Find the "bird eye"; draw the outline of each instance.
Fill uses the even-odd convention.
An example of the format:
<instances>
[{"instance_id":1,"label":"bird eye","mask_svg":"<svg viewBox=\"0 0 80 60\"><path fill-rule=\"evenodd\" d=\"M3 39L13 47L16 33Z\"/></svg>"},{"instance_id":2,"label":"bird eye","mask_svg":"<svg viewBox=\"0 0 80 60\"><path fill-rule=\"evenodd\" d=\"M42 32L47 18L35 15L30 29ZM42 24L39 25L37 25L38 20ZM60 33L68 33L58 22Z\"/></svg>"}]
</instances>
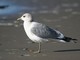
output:
<instances>
[{"instance_id":1,"label":"bird eye","mask_svg":"<svg viewBox=\"0 0 80 60\"><path fill-rule=\"evenodd\" d=\"M25 17L24 15L23 17Z\"/></svg>"}]
</instances>

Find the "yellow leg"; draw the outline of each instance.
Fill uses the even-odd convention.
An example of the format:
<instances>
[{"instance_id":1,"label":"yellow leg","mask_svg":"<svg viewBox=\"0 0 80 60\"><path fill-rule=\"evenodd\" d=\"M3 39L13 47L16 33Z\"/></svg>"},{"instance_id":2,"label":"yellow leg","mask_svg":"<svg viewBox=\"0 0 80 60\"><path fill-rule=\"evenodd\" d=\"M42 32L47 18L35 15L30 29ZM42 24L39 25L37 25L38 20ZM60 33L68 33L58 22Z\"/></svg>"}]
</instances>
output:
<instances>
[{"instance_id":1,"label":"yellow leg","mask_svg":"<svg viewBox=\"0 0 80 60\"><path fill-rule=\"evenodd\" d=\"M41 43L39 41L38 51L33 52L35 53L40 53L41 51Z\"/></svg>"}]
</instances>

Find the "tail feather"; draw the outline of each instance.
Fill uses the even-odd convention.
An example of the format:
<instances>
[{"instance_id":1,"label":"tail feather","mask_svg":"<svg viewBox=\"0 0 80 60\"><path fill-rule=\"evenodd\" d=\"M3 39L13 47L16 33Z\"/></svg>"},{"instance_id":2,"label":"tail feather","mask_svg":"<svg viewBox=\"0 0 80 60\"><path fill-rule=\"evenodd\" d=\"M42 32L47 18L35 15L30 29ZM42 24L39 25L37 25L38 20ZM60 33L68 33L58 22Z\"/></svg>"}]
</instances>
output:
<instances>
[{"instance_id":1,"label":"tail feather","mask_svg":"<svg viewBox=\"0 0 80 60\"><path fill-rule=\"evenodd\" d=\"M65 37L61 40L63 40L67 42L74 41L72 42L77 43L77 39L74 39L69 37Z\"/></svg>"}]
</instances>

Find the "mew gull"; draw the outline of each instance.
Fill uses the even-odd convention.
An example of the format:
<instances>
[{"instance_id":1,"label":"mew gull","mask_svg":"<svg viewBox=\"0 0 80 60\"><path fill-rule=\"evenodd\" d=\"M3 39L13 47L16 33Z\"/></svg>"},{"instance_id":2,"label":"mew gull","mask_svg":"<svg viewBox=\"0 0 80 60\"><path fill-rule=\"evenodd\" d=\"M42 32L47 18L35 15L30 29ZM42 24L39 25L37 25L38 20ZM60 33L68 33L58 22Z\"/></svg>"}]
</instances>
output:
<instances>
[{"instance_id":1,"label":"mew gull","mask_svg":"<svg viewBox=\"0 0 80 60\"><path fill-rule=\"evenodd\" d=\"M70 42L71 40L75 42L76 42L77 39L73 39L69 37L64 36L62 33L57 30L51 28L45 25L34 21L31 14L30 13L26 13L24 14L19 18L16 20L20 20L24 21L23 26L26 33L29 38L34 42L40 43L39 44L38 51L36 51L36 53L40 53L41 51L41 42L46 42L51 40L48 39L56 39L57 41L64 42Z\"/></svg>"}]
</instances>

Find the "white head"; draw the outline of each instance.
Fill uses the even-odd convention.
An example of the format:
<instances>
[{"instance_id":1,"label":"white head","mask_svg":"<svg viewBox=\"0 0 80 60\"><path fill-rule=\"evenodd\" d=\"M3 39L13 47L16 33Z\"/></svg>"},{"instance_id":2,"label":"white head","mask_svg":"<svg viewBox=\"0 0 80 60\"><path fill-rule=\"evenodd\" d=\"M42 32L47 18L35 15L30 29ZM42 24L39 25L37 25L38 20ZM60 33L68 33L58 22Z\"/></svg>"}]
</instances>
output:
<instances>
[{"instance_id":1,"label":"white head","mask_svg":"<svg viewBox=\"0 0 80 60\"><path fill-rule=\"evenodd\" d=\"M19 18L16 20L21 20L25 21L30 22L32 21L32 17L30 13L26 13L24 14Z\"/></svg>"}]
</instances>

